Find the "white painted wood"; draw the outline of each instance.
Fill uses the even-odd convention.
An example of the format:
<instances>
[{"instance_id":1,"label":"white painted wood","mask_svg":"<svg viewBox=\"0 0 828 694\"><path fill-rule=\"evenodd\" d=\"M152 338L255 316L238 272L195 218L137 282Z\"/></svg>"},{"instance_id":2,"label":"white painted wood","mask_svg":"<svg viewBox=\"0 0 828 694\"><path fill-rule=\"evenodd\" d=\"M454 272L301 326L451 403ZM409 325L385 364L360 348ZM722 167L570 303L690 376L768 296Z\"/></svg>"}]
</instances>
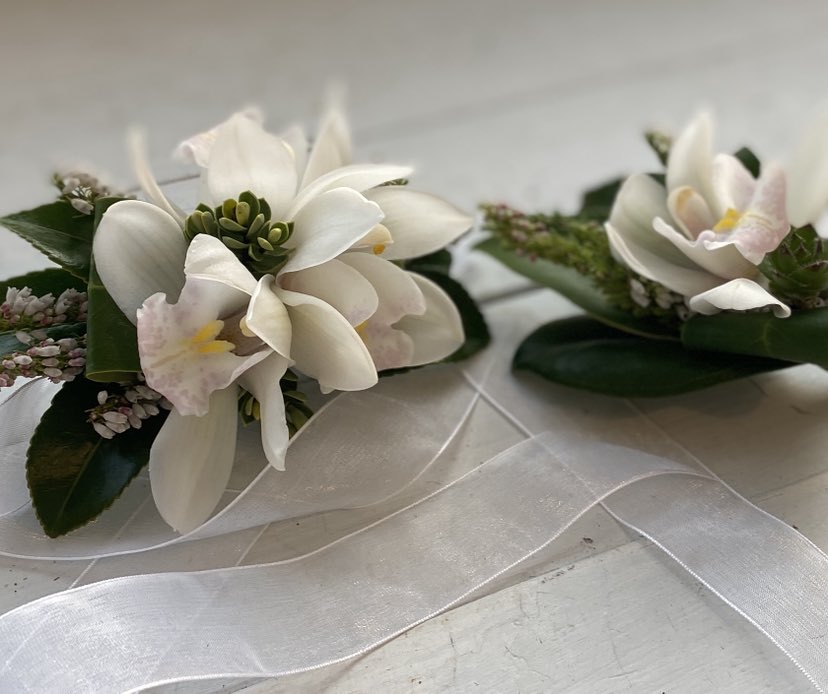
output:
<instances>
[{"instance_id":1,"label":"white painted wood","mask_svg":"<svg viewBox=\"0 0 828 694\"><path fill-rule=\"evenodd\" d=\"M582 188L618 174L654 165L638 133L649 124L677 129L703 102L714 106L720 120L720 141L727 149L754 142L763 155L784 156L805 113L820 98L828 47L823 36L828 7L816 0L784 3L706 0L691 4L602 0L578 3L537 0L426 2L223 2L219 0L60 3L7 1L0 29L0 212L42 203L51 194L45 182L53 165L86 161L128 186L132 181L123 151L123 131L132 122L148 126L154 165L160 177L181 173L165 155L178 140L219 120L243 103L258 102L271 113L270 123L314 117L326 84L337 78L348 83L359 150L368 158L415 162L420 169L414 183L442 193L469 209L482 200L503 200L528 208L573 207ZM807 689L796 669L764 639L651 548L630 537L597 511L570 529L548 570L426 623L344 669L247 687L248 692L572 692L801 692ZM701 459L735 487L827 548L828 461L824 458L828 376L816 368L802 367L686 396L629 404L502 374L501 394L517 394L524 415L540 427L571 426ZM86 564L1 560L0 611L72 585ZM299 547L336 538L380 510L330 514L305 521L289 536L274 526L246 562L290 556ZM490 314L505 360L514 341L541 322L574 310L547 291L491 305ZM433 471L426 483L445 479L479 463L518 435L483 407L455 447L457 458ZM465 241L455 271L481 299L524 286L526 282L469 250ZM39 255L8 234L0 247L0 277L43 266ZM194 548L167 555L171 567L207 568L212 564ZM238 691L238 682L169 688L179 692ZM106 578L111 568L103 561L83 575L84 582ZM244 536L227 540L243 548Z\"/></svg>"}]
</instances>

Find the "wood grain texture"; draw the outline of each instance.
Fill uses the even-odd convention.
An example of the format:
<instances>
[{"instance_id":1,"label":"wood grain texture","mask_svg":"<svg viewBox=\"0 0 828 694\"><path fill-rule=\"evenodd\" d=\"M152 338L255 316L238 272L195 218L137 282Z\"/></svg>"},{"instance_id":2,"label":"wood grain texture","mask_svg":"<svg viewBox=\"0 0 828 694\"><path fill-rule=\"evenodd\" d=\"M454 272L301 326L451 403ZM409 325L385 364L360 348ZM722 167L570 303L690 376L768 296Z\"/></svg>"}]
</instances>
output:
<instances>
[{"instance_id":1,"label":"wood grain texture","mask_svg":"<svg viewBox=\"0 0 828 694\"><path fill-rule=\"evenodd\" d=\"M763 156L784 157L807 113L822 97L828 44L822 39L828 7L817 0L763 4L741 0L679 4L649 0L572 2L475 0L404 2L179 1L4 2L0 32L0 212L10 212L45 201L51 193L46 182L52 167L86 162L126 186L132 183L123 146L125 127L138 122L148 128L154 167L161 178L182 173L166 156L177 141L247 103L260 103L274 126L293 118L312 119L331 80L347 83L360 153L368 158L417 163L415 183L471 209L481 200L502 200L530 208L573 207L583 186L655 163L638 134L648 125L677 129L703 103L714 107L720 122L719 141L725 150L752 143ZM166 688L177 693L243 690L250 694L286 692L564 692L575 694L618 692L803 692L808 688L793 666L760 635L660 555L596 510L570 530L540 576L538 566L513 585L428 622L347 667L276 682L199 684ZM817 368L801 367L681 397L624 403L501 373L504 392L518 398L534 427L567 426L698 457L740 491L828 548L826 433L828 376ZM1 560L0 609L112 574L114 565ZM572 313L573 307L543 290L491 304L489 312L504 360L516 339L547 319ZM379 510L327 514L304 522L291 538L271 527L245 562L291 556L297 547L337 538ZM486 408L476 413L447 467L436 469L427 484L478 464L518 435ZM525 287L525 281L469 249L474 239L463 242L455 271L480 299ZM6 234L0 252L0 276L43 266L40 255ZM169 568L210 568L196 546L167 553ZM227 550L242 555L256 533L227 538Z\"/></svg>"}]
</instances>

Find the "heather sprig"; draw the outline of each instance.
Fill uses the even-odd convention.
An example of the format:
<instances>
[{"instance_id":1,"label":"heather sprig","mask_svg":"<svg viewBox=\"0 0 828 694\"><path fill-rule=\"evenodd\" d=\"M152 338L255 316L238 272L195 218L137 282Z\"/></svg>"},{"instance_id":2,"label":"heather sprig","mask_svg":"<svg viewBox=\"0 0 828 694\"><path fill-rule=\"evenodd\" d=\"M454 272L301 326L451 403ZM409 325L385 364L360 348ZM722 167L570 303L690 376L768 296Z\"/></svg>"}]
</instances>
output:
<instances>
[{"instance_id":1,"label":"heather sprig","mask_svg":"<svg viewBox=\"0 0 828 694\"><path fill-rule=\"evenodd\" d=\"M63 338L56 341L48 337L41 331L36 330L31 333L18 332L16 336L17 340L29 346L24 350L14 351L0 357L0 387L12 386L18 377L28 378L45 377L55 383L71 381L83 372L86 360L85 336Z\"/></svg>"},{"instance_id":2,"label":"heather sprig","mask_svg":"<svg viewBox=\"0 0 828 694\"><path fill-rule=\"evenodd\" d=\"M50 293L40 296L35 296L29 287L8 287L5 300L0 306L0 332L37 330L60 324L85 322L88 306L87 294L70 288L64 291L56 298Z\"/></svg>"},{"instance_id":3,"label":"heather sprig","mask_svg":"<svg viewBox=\"0 0 828 694\"><path fill-rule=\"evenodd\" d=\"M88 420L99 435L106 439L112 439L115 435L131 429L141 429L143 420L158 415L163 410L171 410L173 406L166 398L143 382L143 375L139 373L137 381L129 384L111 384L109 389L98 391L98 405L88 411Z\"/></svg>"}]
</instances>

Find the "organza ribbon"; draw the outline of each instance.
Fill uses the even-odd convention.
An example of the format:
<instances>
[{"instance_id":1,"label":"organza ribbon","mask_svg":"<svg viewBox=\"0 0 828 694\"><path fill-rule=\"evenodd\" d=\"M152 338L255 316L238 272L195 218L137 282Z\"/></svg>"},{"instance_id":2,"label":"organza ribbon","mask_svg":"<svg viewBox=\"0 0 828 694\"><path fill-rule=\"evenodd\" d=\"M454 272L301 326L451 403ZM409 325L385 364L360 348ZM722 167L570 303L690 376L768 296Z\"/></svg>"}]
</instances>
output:
<instances>
[{"instance_id":1,"label":"organza ribbon","mask_svg":"<svg viewBox=\"0 0 828 694\"><path fill-rule=\"evenodd\" d=\"M153 525L151 505L138 492L120 513L62 541L46 541L26 526L28 509L13 507L0 520L0 544L16 555L71 558L112 556L105 561L125 561L143 548L137 573L67 590L24 605L0 617L0 650L5 656L0 691L63 692L134 692L167 683L237 677L276 677L315 669L353 658L482 591L537 557L586 511L600 503L624 524L652 541L762 631L785 652L819 691L828 689L828 656L819 641L828 631L828 557L799 533L746 501L703 468L631 448L565 434L566 426L539 435L512 411L490 396L486 389L457 370L445 367L388 380L369 393L344 395L331 402L292 445L286 474L264 470L213 519L190 536L176 541ZM172 541L182 553L188 546L211 547L225 538L284 518L371 504L392 509L324 547L287 560L239 566L246 555L229 554L223 567L205 571L152 573L153 557ZM413 484L439 459L452 456L452 443L481 395L528 438L431 494Z\"/></svg>"}]
</instances>

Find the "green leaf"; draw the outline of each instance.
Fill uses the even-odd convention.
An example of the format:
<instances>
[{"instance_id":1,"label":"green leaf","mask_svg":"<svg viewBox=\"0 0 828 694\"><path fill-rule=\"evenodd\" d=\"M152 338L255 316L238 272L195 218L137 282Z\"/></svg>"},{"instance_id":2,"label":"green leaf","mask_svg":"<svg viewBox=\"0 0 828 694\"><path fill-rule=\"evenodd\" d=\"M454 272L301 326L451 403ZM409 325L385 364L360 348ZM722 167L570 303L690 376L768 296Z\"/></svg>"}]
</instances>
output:
<instances>
[{"instance_id":1,"label":"green leaf","mask_svg":"<svg viewBox=\"0 0 828 694\"><path fill-rule=\"evenodd\" d=\"M86 331L86 323L75 323L73 324L62 324L40 329L49 337L56 341L68 337L77 337L83 335ZM15 331L0 332L0 357L15 351L25 351L29 346L17 340Z\"/></svg>"},{"instance_id":2,"label":"green leaf","mask_svg":"<svg viewBox=\"0 0 828 694\"><path fill-rule=\"evenodd\" d=\"M51 537L57 537L86 524L110 506L148 461L151 445L165 419L165 413L144 420L141 430L131 429L108 440L99 436L87 420L86 410L96 406L100 386L81 377L63 386L42 418L30 442L26 466L27 480L35 512L45 532Z\"/></svg>"},{"instance_id":3,"label":"green leaf","mask_svg":"<svg viewBox=\"0 0 828 694\"><path fill-rule=\"evenodd\" d=\"M451 252L447 249L442 249L433 253L420 257L407 260L402 263L403 267L407 270L420 273L431 272L437 272L448 276L450 270L452 261Z\"/></svg>"},{"instance_id":4,"label":"green leaf","mask_svg":"<svg viewBox=\"0 0 828 694\"><path fill-rule=\"evenodd\" d=\"M56 298L64 291L71 288L80 291L86 291L86 282L59 268L49 268L10 278L0 283L0 302L4 298L8 288L13 287L21 289L28 286L36 296L51 294Z\"/></svg>"},{"instance_id":5,"label":"green leaf","mask_svg":"<svg viewBox=\"0 0 828 694\"><path fill-rule=\"evenodd\" d=\"M711 316L696 316L685 323L682 332L682 341L688 348L703 349L775 358L800 363L812 363L828 370L828 307L795 312L788 318L777 318L771 313L721 313Z\"/></svg>"},{"instance_id":6,"label":"green leaf","mask_svg":"<svg viewBox=\"0 0 828 694\"><path fill-rule=\"evenodd\" d=\"M93 262L88 289L87 346L86 377L92 381L101 382L123 381L131 379L140 369L137 342L137 332L135 327L120 310L104 287Z\"/></svg>"},{"instance_id":7,"label":"green leaf","mask_svg":"<svg viewBox=\"0 0 828 694\"><path fill-rule=\"evenodd\" d=\"M446 274L439 271L430 271L420 270L419 273L436 284L445 291L457 307L461 317L466 338L464 344L444 361L451 362L463 360L468 358L485 348L489 344L491 337L486 322L476 303L461 284Z\"/></svg>"},{"instance_id":8,"label":"green leaf","mask_svg":"<svg viewBox=\"0 0 828 694\"><path fill-rule=\"evenodd\" d=\"M743 147L734 153L734 157L742 163L755 178L758 178L761 172L761 163L757 156L748 147Z\"/></svg>"},{"instance_id":9,"label":"green leaf","mask_svg":"<svg viewBox=\"0 0 828 694\"><path fill-rule=\"evenodd\" d=\"M106 382L130 380L140 368L137 344L137 332L135 327L118 307L103 285L93 260L90 269L88 289L87 345L86 378L99 382ZM105 210L120 199L114 198L103 198L95 202L95 224L96 228Z\"/></svg>"},{"instance_id":10,"label":"green leaf","mask_svg":"<svg viewBox=\"0 0 828 694\"><path fill-rule=\"evenodd\" d=\"M51 260L79 279L86 280L92 251L93 221L91 216L81 214L65 201L59 201L30 210L0 218L0 223L42 252Z\"/></svg>"},{"instance_id":11,"label":"green leaf","mask_svg":"<svg viewBox=\"0 0 828 694\"><path fill-rule=\"evenodd\" d=\"M618 192L625 179L623 178L618 178L603 184L595 188L589 190L584 194L578 215L585 218L603 223L609 218L612 207Z\"/></svg>"},{"instance_id":12,"label":"green leaf","mask_svg":"<svg viewBox=\"0 0 828 694\"><path fill-rule=\"evenodd\" d=\"M622 397L658 397L683 393L763 372L790 366L788 362L719 353L689 351L676 342L655 341L630 335L583 316L553 321L539 328L524 340L514 357L513 368L534 372L550 381L585 390Z\"/></svg>"},{"instance_id":13,"label":"green leaf","mask_svg":"<svg viewBox=\"0 0 828 694\"><path fill-rule=\"evenodd\" d=\"M553 289L580 307L593 318L613 327L633 334L660 340L677 340L678 336L668 327L657 321L646 318L638 318L608 303L606 296L594 285L590 279L568 268L541 259L531 260L503 247L498 239L490 238L479 244L476 248L490 254L511 269L539 284Z\"/></svg>"}]
</instances>

